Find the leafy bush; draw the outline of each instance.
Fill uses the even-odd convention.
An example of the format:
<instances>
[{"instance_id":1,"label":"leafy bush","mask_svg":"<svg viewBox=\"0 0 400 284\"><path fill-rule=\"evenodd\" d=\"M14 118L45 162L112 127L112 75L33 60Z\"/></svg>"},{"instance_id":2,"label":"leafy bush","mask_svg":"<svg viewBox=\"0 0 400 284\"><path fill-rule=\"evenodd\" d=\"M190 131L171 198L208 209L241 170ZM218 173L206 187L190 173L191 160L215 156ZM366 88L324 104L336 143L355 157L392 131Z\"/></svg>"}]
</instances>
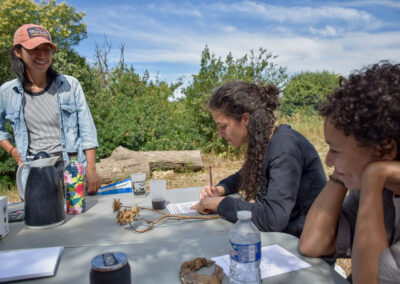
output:
<instances>
[{"instance_id":1,"label":"leafy bush","mask_svg":"<svg viewBox=\"0 0 400 284\"><path fill-rule=\"evenodd\" d=\"M330 93L334 90L339 87L339 75L333 74L326 71L321 72L302 72L290 78L290 79L286 86L281 104L280 111L284 114L290 115L298 111L302 111L311 114L315 114L318 110L322 101L325 99L326 95Z\"/></svg>"},{"instance_id":2,"label":"leafy bush","mask_svg":"<svg viewBox=\"0 0 400 284\"><path fill-rule=\"evenodd\" d=\"M287 76L285 68L276 66L269 61L273 56L261 48L257 57L253 51L241 58L236 60L229 54L224 62L210 53L207 46L202 54L200 73L193 76L193 81L184 90L185 97L177 101L170 101L176 88L180 87L181 83L169 84L163 81L150 81L147 72L142 76L136 74L133 67L127 67L120 64L116 67L109 69L103 59L108 57L103 51L98 51L99 56L93 69L97 82L97 86L104 85L104 88L98 88L97 92L87 97L97 128L100 147L97 152L100 158L108 156L117 146L122 146L132 150L181 150L200 149L220 153L224 153L233 151L224 140L219 139L214 122L206 106L212 89L224 82L240 79L250 81L272 82L278 85L283 85Z\"/></svg>"},{"instance_id":3,"label":"leafy bush","mask_svg":"<svg viewBox=\"0 0 400 284\"><path fill-rule=\"evenodd\" d=\"M210 98L213 89L222 84L234 80L240 80L257 83L272 83L280 87L284 87L287 77L286 68L276 65L271 61L278 56L274 56L261 47L257 55L253 50L238 59L234 59L230 52L227 56L224 61L219 57L217 58L206 46L202 53L200 68L198 74L194 75L191 84L184 89L186 110L191 118L192 127L196 134L193 137L195 144L205 151L213 151L217 153L222 153L234 151L225 141L219 138L214 121L207 107L207 103Z\"/></svg>"},{"instance_id":4,"label":"leafy bush","mask_svg":"<svg viewBox=\"0 0 400 284\"><path fill-rule=\"evenodd\" d=\"M88 98L92 114L96 124L100 146L98 153L98 157L107 157L117 146L122 146L132 150L165 150L194 148L183 139L185 134L182 124L180 124L182 111L178 102L170 103L168 98L172 97L175 89L180 86L180 83L168 85L167 83L158 81L154 82L150 81L147 72L143 76L139 76L132 67L128 68L124 67L122 68L115 68L110 71L107 83L107 87L100 90L93 96Z\"/></svg>"}]
</instances>

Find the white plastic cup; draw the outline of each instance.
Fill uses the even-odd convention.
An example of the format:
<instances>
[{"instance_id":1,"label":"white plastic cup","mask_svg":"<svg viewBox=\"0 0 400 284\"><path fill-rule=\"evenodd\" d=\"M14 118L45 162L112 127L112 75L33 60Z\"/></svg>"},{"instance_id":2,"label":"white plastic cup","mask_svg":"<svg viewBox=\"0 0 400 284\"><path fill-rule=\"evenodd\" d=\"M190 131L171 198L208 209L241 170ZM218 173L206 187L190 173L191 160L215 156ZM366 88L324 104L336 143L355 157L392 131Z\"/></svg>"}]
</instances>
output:
<instances>
[{"instance_id":1,"label":"white plastic cup","mask_svg":"<svg viewBox=\"0 0 400 284\"><path fill-rule=\"evenodd\" d=\"M159 210L167 208L166 207L166 180L150 180L149 182L150 192L150 196L152 201L152 205L153 209Z\"/></svg>"},{"instance_id":2,"label":"white plastic cup","mask_svg":"<svg viewBox=\"0 0 400 284\"><path fill-rule=\"evenodd\" d=\"M135 173L131 175L132 192L133 190L134 195L142 195L146 193L146 173Z\"/></svg>"}]
</instances>

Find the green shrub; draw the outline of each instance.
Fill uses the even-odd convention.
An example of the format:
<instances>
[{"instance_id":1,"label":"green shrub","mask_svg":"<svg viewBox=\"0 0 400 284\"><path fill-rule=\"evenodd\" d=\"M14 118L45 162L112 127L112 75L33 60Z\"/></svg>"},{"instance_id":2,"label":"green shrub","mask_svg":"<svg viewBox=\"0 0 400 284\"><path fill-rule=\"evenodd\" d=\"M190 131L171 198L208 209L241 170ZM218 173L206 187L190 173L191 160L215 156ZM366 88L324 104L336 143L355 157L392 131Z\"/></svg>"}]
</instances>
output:
<instances>
[{"instance_id":1,"label":"green shrub","mask_svg":"<svg viewBox=\"0 0 400 284\"><path fill-rule=\"evenodd\" d=\"M257 83L272 83L280 87L284 87L287 77L286 68L276 65L271 61L278 56L274 56L261 47L257 54L252 50L239 59L234 59L230 52L224 61L219 56L218 58L206 47L202 53L200 68L198 74L194 75L191 84L184 89L186 109L187 113L192 119L193 131L197 133L192 137L200 149L208 152L213 151L217 153L234 152L239 152L230 147L226 141L219 138L214 121L207 107L207 103L210 98L213 89L227 82L235 80L240 80Z\"/></svg>"},{"instance_id":2,"label":"green shrub","mask_svg":"<svg viewBox=\"0 0 400 284\"><path fill-rule=\"evenodd\" d=\"M339 87L339 75L333 74L326 71L321 72L302 72L291 77L286 86L283 98L281 102L280 111L284 114L290 115L298 111L306 112L310 114L315 114L318 110L322 101L325 99L326 95L330 93L334 90Z\"/></svg>"}]
</instances>

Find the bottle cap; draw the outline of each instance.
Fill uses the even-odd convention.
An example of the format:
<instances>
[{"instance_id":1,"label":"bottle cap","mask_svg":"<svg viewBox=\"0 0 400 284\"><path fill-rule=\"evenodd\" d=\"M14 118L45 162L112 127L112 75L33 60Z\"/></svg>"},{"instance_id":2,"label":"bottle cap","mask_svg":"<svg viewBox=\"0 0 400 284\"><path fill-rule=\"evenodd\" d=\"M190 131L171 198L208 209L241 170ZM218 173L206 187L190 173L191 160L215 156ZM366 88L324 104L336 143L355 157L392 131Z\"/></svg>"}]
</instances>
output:
<instances>
[{"instance_id":1,"label":"bottle cap","mask_svg":"<svg viewBox=\"0 0 400 284\"><path fill-rule=\"evenodd\" d=\"M238 219L245 220L251 219L252 215L252 212L247 210L240 210L242 211L238 211L237 214Z\"/></svg>"},{"instance_id":2,"label":"bottle cap","mask_svg":"<svg viewBox=\"0 0 400 284\"><path fill-rule=\"evenodd\" d=\"M91 263L92 265L92 269L97 271L106 272L118 270L127 264L127 257L125 253L119 252L109 252L102 254L98 255L92 259Z\"/></svg>"}]
</instances>

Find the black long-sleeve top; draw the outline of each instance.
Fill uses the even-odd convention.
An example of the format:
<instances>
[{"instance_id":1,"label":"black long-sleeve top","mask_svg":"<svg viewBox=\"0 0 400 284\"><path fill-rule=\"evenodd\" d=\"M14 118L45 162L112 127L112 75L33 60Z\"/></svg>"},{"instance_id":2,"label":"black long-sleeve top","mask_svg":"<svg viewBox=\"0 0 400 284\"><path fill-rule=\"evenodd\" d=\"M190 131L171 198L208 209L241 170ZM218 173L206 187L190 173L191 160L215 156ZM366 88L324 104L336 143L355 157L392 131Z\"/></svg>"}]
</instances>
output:
<instances>
[{"instance_id":1,"label":"black long-sleeve top","mask_svg":"<svg viewBox=\"0 0 400 284\"><path fill-rule=\"evenodd\" d=\"M252 222L262 231L285 232L300 237L303 228L306 215L311 205L326 183L326 176L319 155L311 143L303 136L288 125L283 124L278 126L272 136L263 160L260 177L259 191L254 204L241 199L227 196L220 202L216 212L229 221L236 222L238 210L250 210L252 214ZM241 179L239 171L217 184L225 188L225 195L237 193Z\"/></svg>"}]
</instances>

